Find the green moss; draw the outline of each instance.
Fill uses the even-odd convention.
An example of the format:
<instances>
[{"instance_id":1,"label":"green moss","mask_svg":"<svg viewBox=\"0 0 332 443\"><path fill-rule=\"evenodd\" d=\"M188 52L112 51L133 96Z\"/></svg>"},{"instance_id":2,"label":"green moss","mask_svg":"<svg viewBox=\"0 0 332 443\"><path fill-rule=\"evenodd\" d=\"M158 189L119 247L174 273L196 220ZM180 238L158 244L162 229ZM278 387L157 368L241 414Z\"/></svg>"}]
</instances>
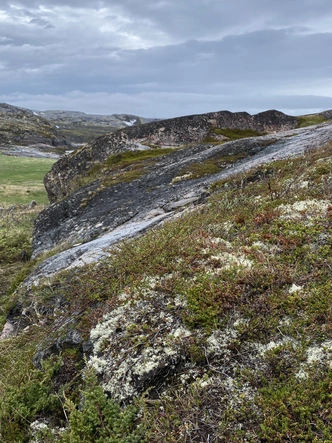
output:
<instances>
[{"instance_id":1,"label":"green moss","mask_svg":"<svg viewBox=\"0 0 332 443\"><path fill-rule=\"evenodd\" d=\"M261 136L266 134L261 133L250 129L246 129L242 130L243 129L229 128L221 129L217 128L213 128L212 131L217 135L222 135L226 137L231 140L236 140L244 138L252 137L256 137Z\"/></svg>"},{"instance_id":2,"label":"green moss","mask_svg":"<svg viewBox=\"0 0 332 443\"><path fill-rule=\"evenodd\" d=\"M214 157L201 162L192 164L181 170L179 174L179 179L175 179L175 181L189 180L194 179L200 178L205 176L215 174L230 166L243 158L247 157L247 153L238 153L240 154L226 155L217 155Z\"/></svg>"},{"instance_id":3,"label":"green moss","mask_svg":"<svg viewBox=\"0 0 332 443\"><path fill-rule=\"evenodd\" d=\"M307 115L301 116L299 117L298 128L301 128L309 126L318 124L323 123L328 120L323 117L319 115L315 114L309 114L311 115Z\"/></svg>"},{"instance_id":4,"label":"green moss","mask_svg":"<svg viewBox=\"0 0 332 443\"><path fill-rule=\"evenodd\" d=\"M219 140L218 141L215 137L211 136L208 136L204 138L203 143L220 144L221 144L224 142Z\"/></svg>"},{"instance_id":5,"label":"green moss","mask_svg":"<svg viewBox=\"0 0 332 443\"><path fill-rule=\"evenodd\" d=\"M119 183L130 182L140 177L151 169L156 161L156 159L163 155L173 152L173 148L156 148L156 149L137 151L129 151L109 156L105 162L95 164L90 168L85 176L81 176L75 179L71 182L71 186L70 193L71 193L80 188L97 180L100 181L102 187L108 187ZM83 202L83 206L88 203Z\"/></svg>"},{"instance_id":6,"label":"green moss","mask_svg":"<svg viewBox=\"0 0 332 443\"><path fill-rule=\"evenodd\" d=\"M112 155L106 160L106 164L109 168L115 166L120 168L124 168L141 161L157 158L161 156L169 153L175 150L171 148L155 148L155 149L136 151L128 151L121 153Z\"/></svg>"}]
</instances>

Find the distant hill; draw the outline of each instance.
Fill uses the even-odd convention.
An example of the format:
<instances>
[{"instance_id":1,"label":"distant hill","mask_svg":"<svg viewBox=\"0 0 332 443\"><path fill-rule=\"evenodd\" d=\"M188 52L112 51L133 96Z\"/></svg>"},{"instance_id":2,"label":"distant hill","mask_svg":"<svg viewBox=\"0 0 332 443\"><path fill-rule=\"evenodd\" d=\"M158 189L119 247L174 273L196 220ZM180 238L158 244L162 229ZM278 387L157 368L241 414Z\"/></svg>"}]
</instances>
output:
<instances>
[{"instance_id":1,"label":"distant hill","mask_svg":"<svg viewBox=\"0 0 332 443\"><path fill-rule=\"evenodd\" d=\"M5 103L0 103L0 151L10 155L30 156L39 157L58 157L64 154L66 150L77 147L79 145L92 141L98 137L122 128L141 125L154 120L128 114L98 115L86 114L82 112L57 110L55 111L35 111L10 105Z\"/></svg>"},{"instance_id":2,"label":"distant hill","mask_svg":"<svg viewBox=\"0 0 332 443\"><path fill-rule=\"evenodd\" d=\"M52 146L66 145L67 143L66 139L58 129L46 119L42 116L33 111L26 109L2 103L0 105L0 147L12 145L26 146L42 144Z\"/></svg>"},{"instance_id":3,"label":"distant hill","mask_svg":"<svg viewBox=\"0 0 332 443\"><path fill-rule=\"evenodd\" d=\"M67 140L73 143L84 143L89 142L102 135L123 128L131 126L136 126L156 120L151 118L145 118L129 114L96 115L73 111L53 110L47 110L49 111L37 112L36 113L46 119L58 129L66 136Z\"/></svg>"}]
</instances>

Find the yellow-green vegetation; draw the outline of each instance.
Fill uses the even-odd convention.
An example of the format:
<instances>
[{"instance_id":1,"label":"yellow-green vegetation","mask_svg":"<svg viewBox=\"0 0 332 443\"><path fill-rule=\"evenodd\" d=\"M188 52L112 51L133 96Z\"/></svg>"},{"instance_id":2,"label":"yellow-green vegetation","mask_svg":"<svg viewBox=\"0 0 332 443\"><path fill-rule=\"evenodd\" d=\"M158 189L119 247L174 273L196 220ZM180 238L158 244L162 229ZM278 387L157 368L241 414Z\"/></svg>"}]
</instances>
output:
<instances>
[{"instance_id":1,"label":"yellow-green vegetation","mask_svg":"<svg viewBox=\"0 0 332 443\"><path fill-rule=\"evenodd\" d=\"M137 443L141 442L143 428L135 426L135 420L139 409L135 404L123 409L116 403L107 397L98 383L96 376L93 370L86 371L82 381L80 370L76 368L77 374L74 381L60 387L56 385L57 381L65 376L68 366L64 366L62 358L58 357L51 358L45 361L41 369L35 369L32 363L33 353L40 337L40 331L31 327L29 333L10 340L10 348L7 341L0 343L0 393L1 397L0 410L0 438L3 443L17 442L22 443L33 441L71 443L88 442L103 443L107 441L118 443ZM81 381L81 387L78 391L76 400L82 402L78 410L72 399L65 395L73 390L74 382ZM69 416L69 427L65 430L61 426ZM52 418L52 431L46 425L48 417Z\"/></svg>"},{"instance_id":2,"label":"yellow-green vegetation","mask_svg":"<svg viewBox=\"0 0 332 443\"><path fill-rule=\"evenodd\" d=\"M169 380L164 392L145 393L134 408L123 410L102 393L93 374L87 371L84 383L80 378L80 371L74 372L72 378L59 386L59 371L67 372L69 355L49 363L41 370L32 369L28 362L32 354L16 352L18 339L22 344L36 336L38 341L59 332L52 315L45 317L42 327L0 344L0 352L7 353L1 364L0 436L5 443L30 441L32 421L48 418L53 426L66 426L63 436L44 428L44 441L75 442L126 442L171 443L216 441L237 443L298 442L328 442L332 441L332 208L332 143L322 149L297 158L274 162L215 185L206 204L173 220L133 241L128 241L112 252L112 257L97 265L64 273L51 283L34 289L33 293L22 297L31 297L35 306L41 304L45 310L60 296L66 304L66 317L72 319L81 313L77 327L85 338L105 314L126 303L130 305L150 299L158 300L167 295L170 302L160 321L161 329L151 331L149 326L132 325L133 349L148 347L150 338L163 333L167 317L177 314L180 323L190 331L183 353L187 360ZM13 381L9 380L12 369L18 368ZM153 280L153 291L147 282Z\"/></svg>"},{"instance_id":3,"label":"yellow-green vegetation","mask_svg":"<svg viewBox=\"0 0 332 443\"><path fill-rule=\"evenodd\" d=\"M33 356L34 348L38 342L39 330L32 327L29 333L10 340L10 344L6 341L0 342L0 393L1 397L0 408L0 440L5 443L18 442L29 442L29 433L27 430L34 419L45 414L50 414L56 416L60 414L59 420L61 417L61 403L57 394L54 390L53 380L55 375L59 369L59 360L50 361L44 365L43 370L36 370L33 366L32 360Z\"/></svg>"},{"instance_id":4,"label":"yellow-green vegetation","mask_svg":"<svg viewBox=\"0 0 332 443\"><path fill-rule=\"evenodd\" d=\"M299 119L298 128L301 128L318 124L323 123L326 121L327 121L323 116L315 114L310 114L308 115L300 116Z\"/></svg>"},{"instance_id":5,"label":"yellow-green vegetation","mask_svg":"<svg viewBox=\"0 0 332 443\"><path fill-rule=\"evenodd\" d=\"M213 127L212 132L217 135L222 135L226 137L230 140L236 140L244 138L261 136L266 134L253 130L249 129L226 128L224 129L214 128Z\"/></svg>"},{"instance_id":6,"label":"yellow-green vegetation","mask_svg":"<svg viewBox=\"0 0 332 443\"><path fill-rule=\"evenodd\" d=\"M41 208L37 207L30 209L17 207L0 211L0 330L4 326L9 309L15 305L16 298L13 294L14 291L27 275L35 263L31 261L33 224L36 217Z\"/></svg>"},{"instance_id":7,"label":"yellow-green vegetation","mask_svg":"<svg viewBox=\"0 0 332 443\"><path fill-rule=\"evenodd\" d=\"M149 166L153 162L146 162L155 159L161 156L169 153L174 150L171 148L157 148L155 149L151 149L136 151L127 151L122 153L116 154L109 156L105 163L99 164L94 165L89 172L89 174L94 176L98 173L102 172L103 173L110 174L129 167L140 167L141 169L145 166Z\"/></svg>"},{"instance_id":8,"label":"yellow-green vegetation","mask_svg":"<svg viewBox=\"0 0 332 443\"><path fill-rule=\"evenodd\" d=\"M29 203L33 200L41 204L47 203L47 195L43 183L43 178L55 161L54 159L36 158L19 157L0 154L0 205L4 206Z\"/></svg>"},{"instance_id":9,"label":"yellow-green vegetation","mask_svg":"<svg viewBox=\"0 0 332 443\"><path fill-rule=\"evenodd\" d=\"M243 153L228 155L218 155L211 158L198 163L194 163L188 166L181 171L179 176L178 176L173 179L173 183L181 181L195 179L203 177L209 175L215 174L230 166L236 162L244 158L248 157L248 153L241 152Z\"/></svg>"},{"instance_id":10,"label":"yellow-green vegetation","mask_svg":"<svg viewBox=\"0 0 332 443\"><path fill-rule=\"evenodd\" d=\"M101 186L108 187L119 183L130 182L140 177L151 169L155 164L158 158L175 150L171 148L156 148L154 149L150 149L138 151L128 151L111 155L104 163L97 163L92 166L85 176L81 176L76 180L74 180L71 186L71 192L72 192L80 188L97 180L100 180Z\"/></svg>"}]
</instances>

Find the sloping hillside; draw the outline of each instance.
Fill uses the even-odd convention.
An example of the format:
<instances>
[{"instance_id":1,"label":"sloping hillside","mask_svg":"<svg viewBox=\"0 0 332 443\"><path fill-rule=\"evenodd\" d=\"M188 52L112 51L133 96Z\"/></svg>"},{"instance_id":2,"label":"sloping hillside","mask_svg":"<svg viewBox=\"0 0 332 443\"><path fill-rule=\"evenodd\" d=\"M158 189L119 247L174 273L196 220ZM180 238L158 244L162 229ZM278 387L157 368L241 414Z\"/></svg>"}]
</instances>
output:
<instances>
[{"instance_id":1,"label":"sloping hillside","mask_svg":"<svg viewBox=\"0 0 332 443\"><path fill-rule=\"evenodd\" d=\"M201 143L155 157L156 149L140 151L152 155L144 158L144 170L138 178L125 176L138 159L124 153L95 168L96 177L80 189L75 189L40 215L36 227L34 248L40 254L45 241L48 258L37 254L16 282L28 277L15 293L9 290L6 299L8 337L0 342L0 424L1 441L118 442L326 442L332 440L332 340L331 317L332 129L330 123L316 126L219 144ZM95 227L95 234L106 232L95 225L104 222L117 242L124 226L132 233L139 223L158 222L163 223L136 239L101 247L101 237L62 253L51 247L69 247L63 241L74 231L72 241L84 238L86 230ZM103 183L106 189L122 189L124 194L93 195L95 181L115 176L116 184ZM135 199L138 207L123 226L123 216ZM93 219L91 213L104 205L111 214L108 218L102 211ZM10 328L17 333L10 337Z\"/></svg>"},{"instance_id":2,"label":"sloping hillside","mask_svg":"<svg viewBox=\"0 0 332 443\"><path fill-rule=\"evenodd\" d=\"M6 104L0 104L0 146L3 148L7 146L23 146L40 145L57 146L66 145L67 143L63 135L57 129L55 126L50 124L46 119L27 109L17 107Z\"/></svg>"}]
</instances>

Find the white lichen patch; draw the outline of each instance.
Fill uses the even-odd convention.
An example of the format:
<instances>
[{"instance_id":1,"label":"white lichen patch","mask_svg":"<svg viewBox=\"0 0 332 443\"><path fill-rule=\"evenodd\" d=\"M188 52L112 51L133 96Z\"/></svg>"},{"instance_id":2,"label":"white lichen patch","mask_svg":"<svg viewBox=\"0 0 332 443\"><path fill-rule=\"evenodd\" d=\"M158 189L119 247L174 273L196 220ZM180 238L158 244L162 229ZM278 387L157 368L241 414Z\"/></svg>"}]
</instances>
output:
<instances>
[{"instance_id":1,"label":"white lichen patch","mask_svg":"<svg viewBox=\"0 0 332 443\"><path fill-rule=\"evenodd\" d=\"M226 248L231 250L233 249L233 245L228 241L222 238L218 237L214 237L209 239L209 242L211 246L222 246Z\"/></svg>"},{"instance_id":2,"label":"white lichen patch","mask_svg":"<svg viewBox=\"0 0 332 443\"><path fill-rule=\"evenodd\" d=\"M233 227L233 223L229 221L227 221L222 224L223 228L227 234Z\"/></svg>"},{"instance_id":3,"label":"white lichen patch","mask_svg":"<svg viewBox=\"0 0 332 443\"><path fill-rule=\"evenodd\" d=\"M308 377L308 371L310 367L314 364L322 364L327 366L332 370L332 340L327 340L317 346L310 346L307 350L306 355L307 357L306 362L302 363L300 368L296 375L297 379L304 379Z\"/></svg>"},{"instance_id":4,"label":"white lichen patch","mask_svg":"<svg viewBox=\"0 0 332 443\"><path fill-rule=\"evenodd\" d=\"M301 286L299 286L294 283L293 283L291 287L290 287L288 291L290 294L293 293L297 292L303 289L303 287Z\"/></svg>"},{"instance_id":5,"label":"white lichen patch","mask_svg":"<svg viewBox=\"0 0 332 443\"><path fill-rule=\"evenodd\" d=\"M257 347L258 352L260 356L264 356L265 353L272 350L285 347L290 345L295 350L298 346L298 342L292 338L290 337L284 337L282 340L272 341L266 344L258 344Z\"/></svg>"},{"instance_id":6,"label":"white lichen patch","mask_svg":"<svg viewBox=\"0 0 332 443\"><path fill-rule=\"evenodd\" d=\"M225 270L233 268L233 267L244 268L250 269L253 265L253 262L247 258L246 257L246 256L240 253L236 254L231 253L227 252L222 252L222 253L214 255L211 256L211 259L220 263L219 269L225 269Z\"/></svg>"},{"instance_id":7,"label":"white lichen patch","mask_svg":"<svg viewBox=\"0 0 332 443\"><path fill-rule=\"evenodd\" d=\"M331 202L324 200L319 200L314 199L308 200L298 201L292 204L281 205L276 209L281 212L280 218L284 218L299 219L303 218L304 216L308 219L316 217L320 217L325 216L328 208L331 204Z\"/></svg>"},{"instance_id":8,"label":"white lichen patch","mask_svg":"<svg viewBox=\"0 0 332 443\"><path fill-rule=\"evenodd\" d=\"M232 328L225 328L227 329L214 331L207 339L206 344L207 342L207 354L214 356L222 356L224 357L230 354L229 345L238 337L238 333L236 329Z\"/></svg>"},{"instance_id":9,"label":"white lichen patch","mask_svg":"<svg viewBox=\"0 0 332 443\"><path fill-rule=\"evenodd\" d=\"M188 172L186 173L181 176L177 176L172 179L171 184L174 184L185 180L189 180L193 175L193 173L192 172Z\"/></svg>"},{"instance_id":10,"label":"white lichen patch","mask_svg":"<svg viewBox=\"0 0 332 443\"><path fill-rule=\"evenodd\" d=\"M251 245L251 249L263 252L263 253L274 254L281 250L280 249L278 246L262 242L263 241L256 241Z\"/></svg>"},{"instance_id":11,"label":"white lichen patch","mask_svg":"<svg viewBox=\"0 0 332 443\"><path fill-rule=\"evenodd\" d=\"M186 356L185 349L192 333L182 324L179 314L183 308L183 300L177 297L178 303L174 303L174 298L159 292L154 292L150 289L151 293L147 294L148 289L144 289L144 299L128 299L126 304L118 307L111 312L104 316L103 320L90 332L90 339L93 345L93 353L88 362L102 377L104 389L118 400L128 400L144 391L148 386L163 383L163 378L175 372L177 365L185 362ZM145 280L145 285L155 286L156 280L150 278Z\"/></svg>"},{"instance_id":12,"label":"white lichen patch","mask_svg":"<svg viewBox=\"0 0 332 443\"><path fill-rule=\"evenodd\" d=\"M332 340L326 340L318 346L313 346L308 348L307 353L307 364L311 364L317 362L326 362L332 369Z\"/></svg>"},{"instance_id":13,"label":"white lichen patch","mask_svg":"<svg viewBox=\"0 0 332 443\"><path fill-rule=\"evenodd\" d=\"M183 308L187 306L187 301L183 295L176 295L174 299L174 305L177 307L181 307Z\"/></svg>"},{"instance_id":14,"label":"white lichen patch","mask_svg":"<svg viewBox=\"0 0 332 443\"><path fill-rule=\"evenodd\" d=\"M298 187L301 189L308 189L310 184L310 182L306 180L302 180L304 181L300 181L298 184Z\"/></svg>"},{"instance_id":15,"label":"white lichen patch","mask_svg":"<svg viewBox=\"0 0 332 443\"><path fill-rule=\"evenodd\" d=\"M51 426L46 420L40 419L36 420L30 424L30 430L32 435L32 439L30 439L29 443L42 443L47 440L47 441L51 441L50 438L54 441L58 441L58 439L66 430L66 428L61 427L57 427Z\"/></svg>"}]
</instances>

